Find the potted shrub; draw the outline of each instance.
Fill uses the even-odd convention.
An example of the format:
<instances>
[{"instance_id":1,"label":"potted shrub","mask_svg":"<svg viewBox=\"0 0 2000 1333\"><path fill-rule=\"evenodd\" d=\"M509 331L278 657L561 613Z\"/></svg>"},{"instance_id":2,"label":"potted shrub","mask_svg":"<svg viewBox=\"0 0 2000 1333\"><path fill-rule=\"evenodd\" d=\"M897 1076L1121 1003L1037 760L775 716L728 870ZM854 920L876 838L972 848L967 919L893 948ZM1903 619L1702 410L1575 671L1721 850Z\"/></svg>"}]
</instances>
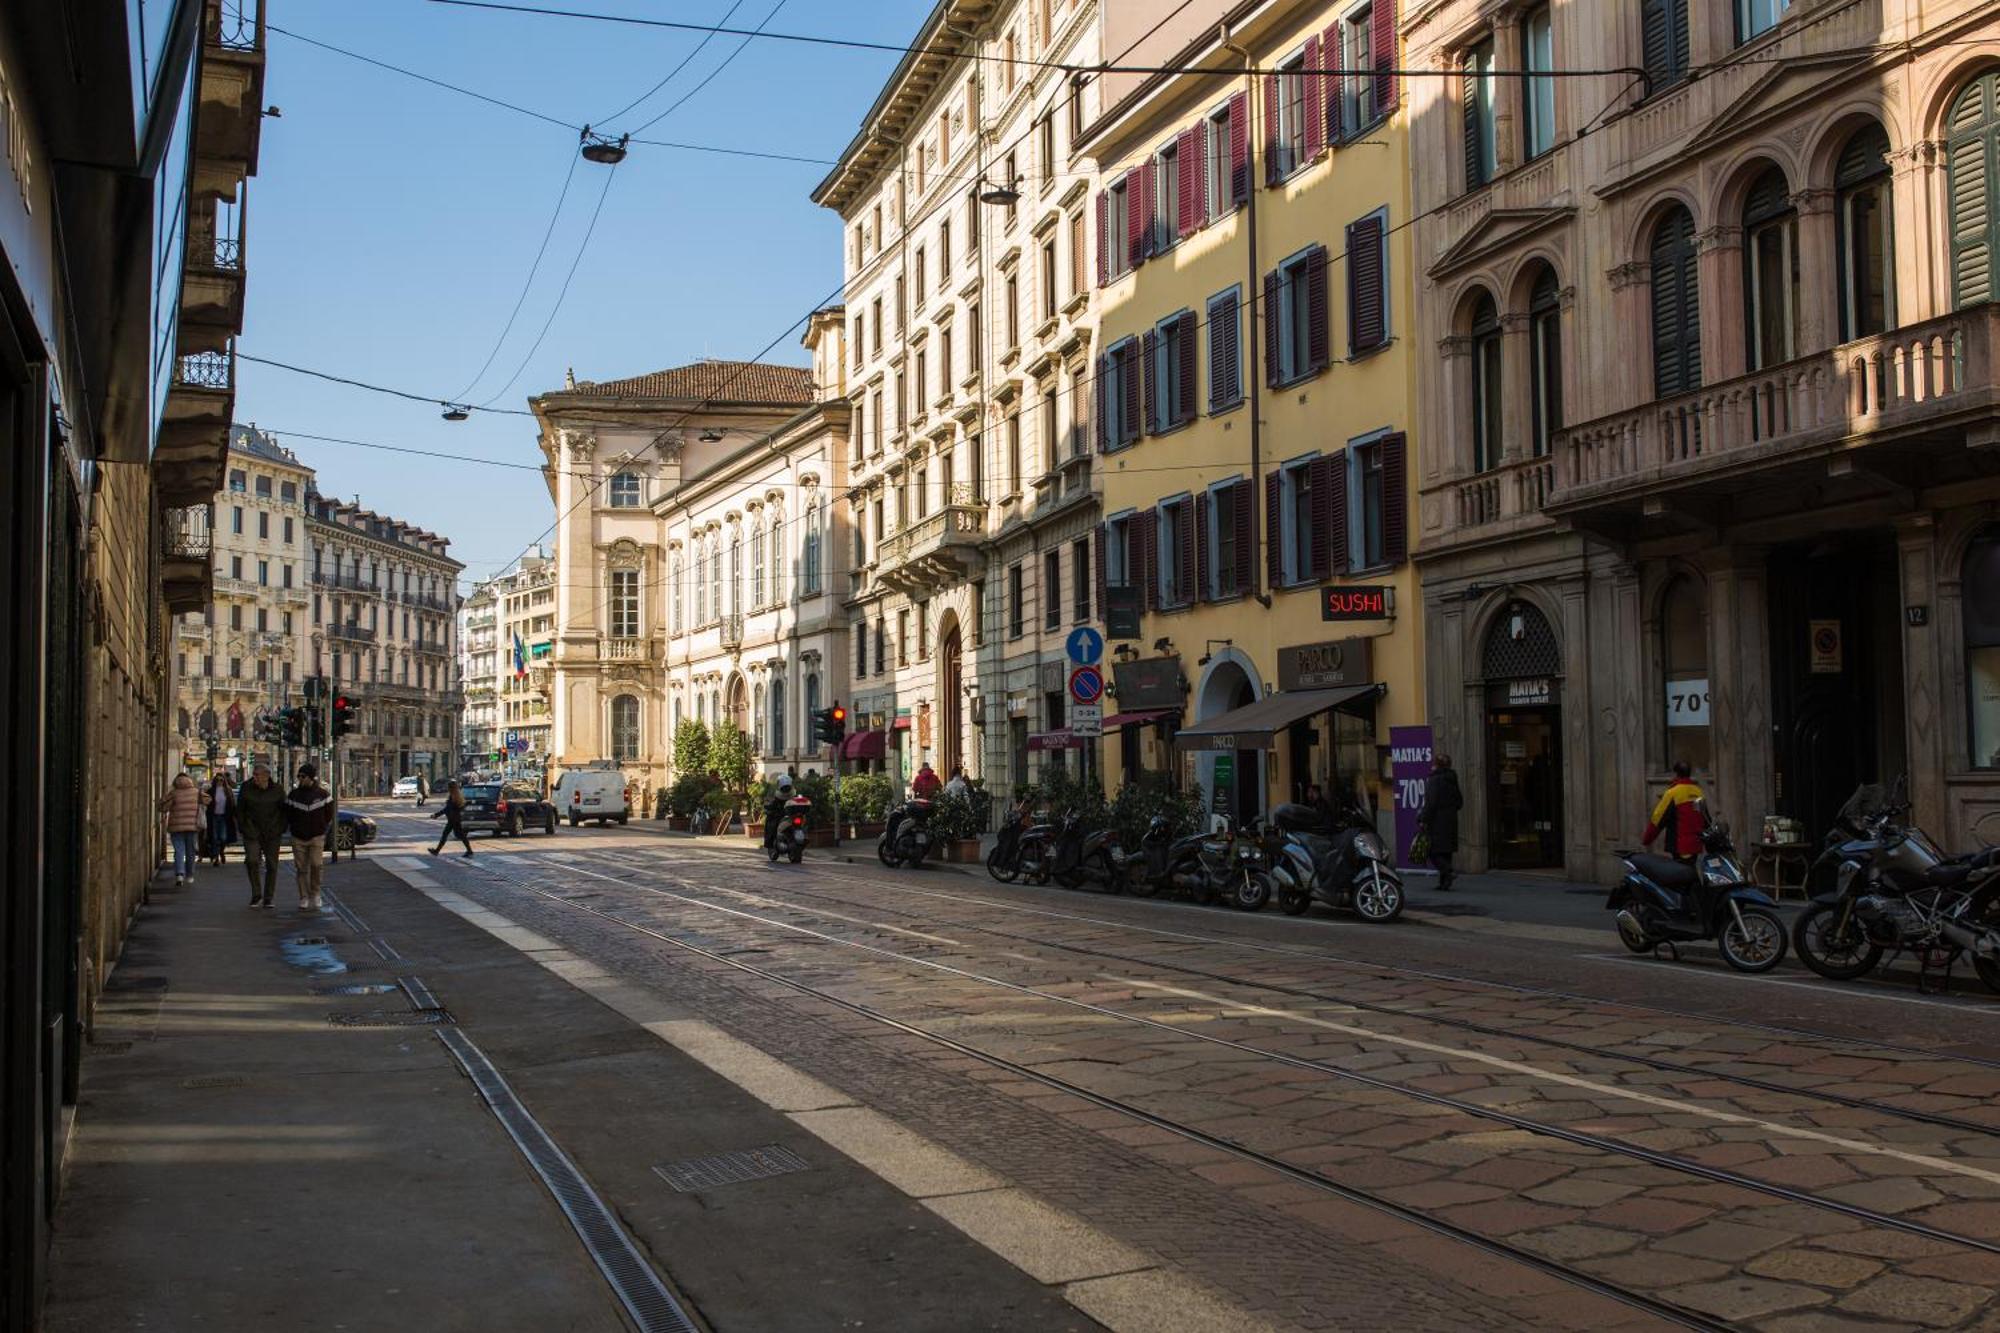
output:
<instances>
[{"instance_id":1,"label":"potted shrub","mask_svg":"<svg viewBox=\"0 0 2000 1333\"><path fill-rule=\"evenodd\" d=\"M947 859L953 863L974 864L980 860L979 826L973 802L965 796L939 796L933 803L931 828L934 838L943 845Z\"/></svg>"},{"instance_id":2,"label":"potted shrub","mask_svg":"<svg viewBox=\"0 0 2000 1333\"><path fill-rule=\"evenodd\" d=\"M689 772L676 779L665 794L671 830L686 831L690 828L692 814L702 806L715 784L703 772Z\"/></svg>"},{"instance_id":3,"label":"potted shrub","mask_svg":"<svg viewBox=\"0 0 2000 1333\"><path fill-rule=\"evenodd\" d=\"M744 818L744 831L746 836L761 843L765 825L764 813L772 791L772 783L761 777L749 783Z\"/></svg>"},{"instance_id":4,"label":"potted shrub","mask_svg":"<svg viewBox=\"0 0 2000 1333\"><path fill-rule=\"evenodd\" d=\"M833 783L830 777L816 773L811 773L796 780L797 791L812 802L812 809L808 819L808 846L816 848L833 847L836 842L836 830L833 820Z\"/></svg>"},{"instance_id":5,"label":"potted shrub","mask_svg":"<svg viewBox=\"0 0 2000 1333\"><path fill-rule=\"evenodd\" d=\"M857 838L877 837L884 829L887 809L896 791L896 785L886 773L867 773L854 775L843 780L841 788L842 815L849 825L848 835Z\"/></svg>"}]
</instances>

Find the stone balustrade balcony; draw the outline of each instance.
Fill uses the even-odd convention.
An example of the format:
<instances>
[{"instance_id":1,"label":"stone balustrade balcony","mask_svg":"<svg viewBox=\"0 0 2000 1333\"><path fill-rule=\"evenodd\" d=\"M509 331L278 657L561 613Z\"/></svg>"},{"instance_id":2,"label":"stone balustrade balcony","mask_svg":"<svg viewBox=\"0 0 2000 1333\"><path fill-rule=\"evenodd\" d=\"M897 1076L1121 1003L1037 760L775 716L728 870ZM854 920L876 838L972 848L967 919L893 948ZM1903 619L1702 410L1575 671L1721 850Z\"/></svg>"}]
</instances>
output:
<instances>
[{"instance_id":1,"label":"stone balustrade balcony","mask_svg":"<svg viewBox=\"0 0 2000 1333\"><path fill-rule=\"evenodd\" d=\"M979 548L985 537L987 507L983 502L960 500L949 503L882 542L876 563L878 581L912 596L955 584L967 577L980 564Z\"/></svg>"}]
</instances>

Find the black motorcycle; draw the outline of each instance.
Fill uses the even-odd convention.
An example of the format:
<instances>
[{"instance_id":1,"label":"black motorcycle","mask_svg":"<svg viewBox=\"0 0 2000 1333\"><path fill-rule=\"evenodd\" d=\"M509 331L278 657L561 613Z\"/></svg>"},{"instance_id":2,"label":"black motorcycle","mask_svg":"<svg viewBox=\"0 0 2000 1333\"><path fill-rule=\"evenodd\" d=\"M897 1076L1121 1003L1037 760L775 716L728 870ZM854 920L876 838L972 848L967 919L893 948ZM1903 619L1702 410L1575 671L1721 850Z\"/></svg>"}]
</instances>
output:
<instances>
[{"instance_id":1,"label":"black motorcycle","mask_svg":"<svg viewBox=\"0 0 2000 1333\"><path fill-rule=\"evenodd\" d=\"M799 794L782 803L772 802L776 809L767 811L766 846L769 861L774 864L784 855L795 865L801 862L808 839L808 828L812 807L811 799Z\"/></svg>"},{"instance_id":2,"label":"black motorcycle","mask_svg":"<svg viewBox=\"0 0 2000 1333\"><path fill-rule=\"evenodd\" d=\"M1960 952L1969 952L1982 982L2000 991L2000 848L1958 857L1947 856L1921 829L1907 823L1909 807L1901 779L1886 795L1879 786L1862 786L1844 805L1807 880L1813 899L1793 926L1793 943L1810 969L1832 980L1852 980L1875 969L1890 950L1917 954L1920 989L1930 989L1933 973L1946 977Z\"/></svg>"},{"instance_id":3,"label":"black motorcycle","mask_svg":"<svg viewBox=\"0 0 2000 1333\"><path fill-rule=\"evenodd\" d=\"M1353 912L1369 923L1387 923L1399 917L1405 905L1404 884L1378 834L1368 811L1349 799L1329 808L1288 803L1273 809L1271 823L1287 836L1283 852L1294 878L1314 900L1339 910Z\"/></svg>"},{"instance_id":4,"label":"black motorcycle","mask_svg":"<svg viewBox=\"0 0 2000 1333\"><path fill-rule=\"evenodd\" d=\"M928 826L933 808L931 801L921 798L913 798L891 809L884 829L878 840L877 857L889 868L919 868L933 845Z\"/></svg>"},{"instance_id":5,"label":"black motorcycle","mask_svg":"<svg viewBox=\"0 0 2000 1333\"><path fill-rule=\"evenodd\" d=\"M1775 904L1762 890L1749 882L1737 861L1726 823L1710 822L1701 832L1703 851L1692 863L1641 851L1619 851L1629 873L1610 892L1605 908L1617 912L1615 920L1620 939L1633 953L1652 953L1664 946L1678 958L1677 942L1714 939L1725 961L1738 971L1760 974L1779 965L1786 953L1786 931ZM1695 808L1706 821L1705 805L1697 801Z\"/></svg>"},{"instance_id":6,"label":"black motorcycle","mask_svg":"<svg viewBox=\"0 0 2000 1333\"><path fill-rule=\"evenodd\" d=\"M992 878L1003 883L1012 883L1023 870L1024 854L1033 852L1035 860L1039 860L1039 846L1052 831L1052 826L1034 824L1030 802L1024 799L1011 808L993 850L988 853L985 863L987 871Z\"/></svg>"}]
</instances>

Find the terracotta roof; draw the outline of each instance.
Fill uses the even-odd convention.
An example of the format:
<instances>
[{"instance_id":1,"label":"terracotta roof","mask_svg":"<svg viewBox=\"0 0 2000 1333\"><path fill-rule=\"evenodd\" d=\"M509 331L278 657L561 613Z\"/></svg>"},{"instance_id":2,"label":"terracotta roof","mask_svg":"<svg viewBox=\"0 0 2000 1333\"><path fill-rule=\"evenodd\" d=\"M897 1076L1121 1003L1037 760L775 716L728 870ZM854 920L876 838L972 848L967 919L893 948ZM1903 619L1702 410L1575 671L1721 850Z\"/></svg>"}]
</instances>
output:
<instances>
[{"instance_id":1,"label":"terracotta roof","mask_svg":"<svg viewBox=\"0 0 2000 1333\"><path fill-rule=\"evenodd\" d=\"M602 382L582 381L564 392L594 396L623 396L807 405L816 399L811 373L807 368L759 362L706 360L638 376Z\"/></svg>"}]
</instances>

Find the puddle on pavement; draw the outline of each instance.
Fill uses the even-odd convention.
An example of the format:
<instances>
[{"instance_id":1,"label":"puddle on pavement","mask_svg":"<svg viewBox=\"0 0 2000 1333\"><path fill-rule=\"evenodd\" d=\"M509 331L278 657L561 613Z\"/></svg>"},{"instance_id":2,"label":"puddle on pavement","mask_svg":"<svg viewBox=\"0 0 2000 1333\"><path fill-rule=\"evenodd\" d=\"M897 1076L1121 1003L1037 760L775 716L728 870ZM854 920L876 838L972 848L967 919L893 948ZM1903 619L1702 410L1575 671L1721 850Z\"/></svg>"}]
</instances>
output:
<instances>
[{"instance_id":1,"label":"puddle on pavement","mask_svg":"<svg viewBox=\"0 0 2000 1333\"><path fill-rule=\"evenodd\" d=\"M345 973L348 966L337 958L330 943L322 937L288 938L280 943L281 953L287 963L323 975Z\"/></svg>"}]
</instances>

